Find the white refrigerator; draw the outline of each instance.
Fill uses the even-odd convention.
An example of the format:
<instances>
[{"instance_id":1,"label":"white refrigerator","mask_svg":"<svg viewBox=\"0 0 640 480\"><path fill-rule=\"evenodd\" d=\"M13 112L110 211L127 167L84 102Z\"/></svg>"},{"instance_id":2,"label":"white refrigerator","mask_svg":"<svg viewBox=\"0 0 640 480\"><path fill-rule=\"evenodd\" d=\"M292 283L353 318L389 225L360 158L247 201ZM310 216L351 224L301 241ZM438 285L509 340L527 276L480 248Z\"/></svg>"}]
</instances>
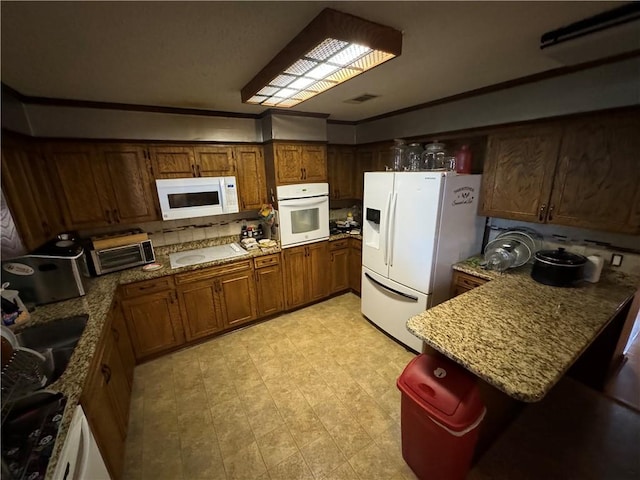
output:
<instances>
[{"instance_id":1,"label":"white refrigerator","mask_svg":"<svg viewBox=\"0 0 640 480\"><path fill-rule=\"evenodd\" d=\"M459 175L454 172L428 172L366 172L364 178L361 313L377 326L405 345L418 352L422 351L422 341L407 330L406 321L411 317L449 298L453 264L480 251L486 218L477 216L481 175Z\"/></svg>"}]
</instances>

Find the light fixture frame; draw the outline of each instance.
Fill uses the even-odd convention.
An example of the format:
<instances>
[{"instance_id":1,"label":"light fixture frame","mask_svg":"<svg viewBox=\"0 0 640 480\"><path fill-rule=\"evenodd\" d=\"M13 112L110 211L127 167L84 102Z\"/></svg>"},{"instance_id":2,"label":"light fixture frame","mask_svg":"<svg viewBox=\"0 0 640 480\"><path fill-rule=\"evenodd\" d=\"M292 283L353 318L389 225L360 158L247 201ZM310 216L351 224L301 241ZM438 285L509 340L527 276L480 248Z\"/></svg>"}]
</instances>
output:
<instances>
[{"instance_id":1,"label":"light fixture frame","mask_svg":"<svg viewBox=\"0 0 640 480\"><path fill-rule=\"evenodd\" d=\"M241 89L241 98L243 103L247 103L253 96L294 63L326 39L333 39L361 45L391 54L395 57L400 56L402 51L402 33L394 28L373 22L329 8L325 8L258 73Z\"/></svg>"}]
</instances>

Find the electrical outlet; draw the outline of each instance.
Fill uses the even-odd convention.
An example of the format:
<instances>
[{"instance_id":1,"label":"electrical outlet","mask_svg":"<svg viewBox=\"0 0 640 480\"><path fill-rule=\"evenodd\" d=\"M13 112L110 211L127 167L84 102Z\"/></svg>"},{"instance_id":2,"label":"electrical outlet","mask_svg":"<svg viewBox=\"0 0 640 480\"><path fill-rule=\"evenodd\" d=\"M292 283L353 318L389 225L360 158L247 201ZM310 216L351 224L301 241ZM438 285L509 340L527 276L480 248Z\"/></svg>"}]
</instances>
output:
<instances>
[{"instance_id":1,"label":"electrical outlet","mask_svg":"<svg viewBox=\"0 0 640 480\"><path fill-rule=\"evenodd\" d=\"M617 267L621 266L623 258L623 255L619 254L612 254L611 261L611 265Z\"/></svg>"}]
</instances>

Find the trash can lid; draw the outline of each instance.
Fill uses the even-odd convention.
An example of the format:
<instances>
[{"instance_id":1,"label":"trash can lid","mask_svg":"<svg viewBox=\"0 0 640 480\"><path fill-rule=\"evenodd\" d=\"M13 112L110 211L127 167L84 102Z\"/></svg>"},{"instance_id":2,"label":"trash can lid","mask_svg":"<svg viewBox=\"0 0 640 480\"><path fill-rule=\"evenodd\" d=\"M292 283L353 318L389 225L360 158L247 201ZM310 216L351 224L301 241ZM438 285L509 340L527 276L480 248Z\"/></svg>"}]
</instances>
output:
<instances>
[{"instance_id":1,"label":"trash can lid","mask_svg":"<svg viewBox=\"0 0 640 480\"><path fill-rule=\"evenodd\" d=\"M405 368L397 382L398 388L424 409L430 416L448 428L457 431L463 430L473 424L484 411L484 406L479 393L476 377L458 364L443 356L426 355L422 354L413 359Z\"/></svg>"}]
</instances>

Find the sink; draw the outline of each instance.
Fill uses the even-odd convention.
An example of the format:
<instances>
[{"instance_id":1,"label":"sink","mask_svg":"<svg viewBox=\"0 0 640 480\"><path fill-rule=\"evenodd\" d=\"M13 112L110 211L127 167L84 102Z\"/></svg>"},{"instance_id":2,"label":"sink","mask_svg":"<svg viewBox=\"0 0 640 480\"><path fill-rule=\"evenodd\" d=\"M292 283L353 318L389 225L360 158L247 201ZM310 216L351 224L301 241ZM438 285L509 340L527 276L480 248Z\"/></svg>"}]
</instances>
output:
<instances>
[{"instance_id":1,"label":"sink","mask_svg":"<svg viewBox=\"0 0 640 480\"><path fill-rule=\"evenodd\" d=\"M20 345L37 351L43 354L45 358L45 369L48 373L45 387L56 381L64 372L86 326L88 319L88 314L57 319L41 324L26 328L16 335Z\"/></svg>"},{"instance_id":2,"label":"sink","mask_svg":"<svg viewBox=\"0 0 640 480\"><path fill-rule=\"evenodd\" d=\"M88 315L81 315L77 316L63 318L52 320L48 322L29 327L19 332L16 336L20 345L39 351L50 348L55 349L74 348L78 342L84 330L88 319Z\"/></svg>"},{"instance_id":3,"label":"sink","mask_svg":"<svg viewBox=\"0 0 640 480\"><path fill-rule=\"evenodd\" d=\"M176 268L220 260L224 260L246 255L248 252L237 243L208 247L185 251L175 252L169 254L171 268Z\"/></svg>"}]
</instances>

